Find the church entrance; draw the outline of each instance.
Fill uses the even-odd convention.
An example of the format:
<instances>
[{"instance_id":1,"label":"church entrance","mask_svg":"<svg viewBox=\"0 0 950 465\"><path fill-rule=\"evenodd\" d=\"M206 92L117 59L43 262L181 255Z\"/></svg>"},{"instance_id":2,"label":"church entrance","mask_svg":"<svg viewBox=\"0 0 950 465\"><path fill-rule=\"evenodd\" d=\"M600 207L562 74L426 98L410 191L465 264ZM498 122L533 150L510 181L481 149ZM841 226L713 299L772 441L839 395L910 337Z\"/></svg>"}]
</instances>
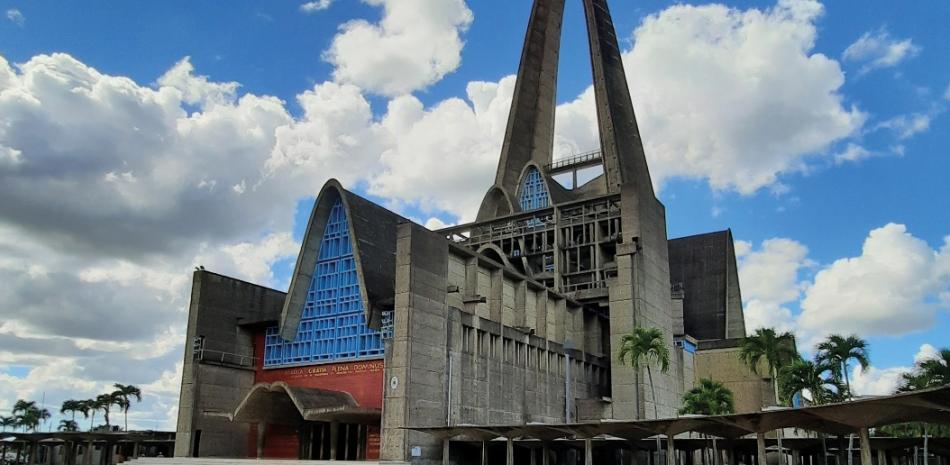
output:
<instances>
[{"instance_id":1,"label":"church entrance","mask_svg":"<svg viewBox=\"0 0 950 465\"><path fill-rule=\"evenodd\" d=\"M329 422L308 422L301 434L308 439L300 441L304 450L301 450L301 459L318 460L364 460L378 458L378 429L365 424Z\"/></svg>"}]
</instances>

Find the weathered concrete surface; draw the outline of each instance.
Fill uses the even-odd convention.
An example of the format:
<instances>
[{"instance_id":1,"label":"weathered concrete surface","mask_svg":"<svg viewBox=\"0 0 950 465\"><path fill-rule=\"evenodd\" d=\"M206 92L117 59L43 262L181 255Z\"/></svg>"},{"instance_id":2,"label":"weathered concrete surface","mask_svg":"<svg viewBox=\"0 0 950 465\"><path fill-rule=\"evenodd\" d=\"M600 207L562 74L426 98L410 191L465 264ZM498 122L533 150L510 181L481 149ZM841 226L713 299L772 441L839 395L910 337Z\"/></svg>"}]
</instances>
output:
<instances>
[{"instance_id":1,"label":"weathered concrete surface","mask_svg":"<svg viewBox=\"0 0 950 465\"><path fill-rule=\"evenodd\" d=\"M669 254L671 281L674 286L680 285L684 293L684 332L700 340L745 338L745 328L732 231L726 230L669 240Z\"/></svg>"},{"instance_id":2,"label":"weathered concrete surface","mask_svg":"<svg viewBox=\"0 0 950 465\"><path fill-rule=\"evenodd\" d=\"M244 457L247 453L248 425L230 422L227 416L241 400L254 382L254 368L237 366L232 363L217 363L211 360L203 362L196 360L194 340L202 337L206 355L224 353L253 358L253 342L251 332L238 327L239 322L276 321L279 317L284 298L284 293L206 271L201 270L194 273L184 358L175 451L175 456L191 456L194 452L196 431L201 431L199 451L201 456ZM233 362L234 357L225 357Z\"/></svg>"},{"instance_id":3,"label":"weathered concrete surface","mask_svg":"<svg viewBox=\"0 0 950 465\"><path fill-rule=\"evenodd\" d=\"M536 0L533 6L527 30L512 103L494 186L486 196L478 216L479 220L490 219L498 215L499 205L506 194L509 200L516 198L521 177L526 165L530 162L542 167L551 161L553 149L558 62L564 5L564 0ZM511 206L517 211L517 202L511 202Z\"/></svg>"},{"instance_id":4,"label":"weathered concrete surface","mask_svg":"<svg viewBox=\"0 0 950 465\"><path fill-rule=\"evenodd\" d=\"M739 361L741 339L725 340L700 342L698 350L695 355L696 379L709 378L722 383L733 392L734 396L736 413L751 413L760 411L764 406L775 405L774 392L770 377L755 374L744 364ZM767 373L768 369L763 366L759 373Z\"/></svg>"}]
</instances>

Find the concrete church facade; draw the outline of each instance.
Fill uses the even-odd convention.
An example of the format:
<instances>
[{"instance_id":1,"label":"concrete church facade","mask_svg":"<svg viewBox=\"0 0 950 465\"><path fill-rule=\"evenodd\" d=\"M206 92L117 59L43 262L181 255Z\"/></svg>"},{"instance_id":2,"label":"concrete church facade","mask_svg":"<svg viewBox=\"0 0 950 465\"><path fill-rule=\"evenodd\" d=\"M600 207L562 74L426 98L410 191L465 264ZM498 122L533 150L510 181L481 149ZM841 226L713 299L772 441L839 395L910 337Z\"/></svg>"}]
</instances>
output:
<instances>
[{"instance_id":1,"label":"concrete church facade","mask_svg":"<svg viewBox=\"0 0 950 465\"><path fill-rule=\"evenodd\" d=\"M772 401L767 383L740 365L735 353L745 329L732 234L724 231L668 240L664 205L655 197L606 0L582 0L587 22L601 145L598 151L565 160L552 161L556 82L564 0L534 0L498 170L473 223L432 231L350 192L333 179L322 188L310 218L287 294L201 270L194 277L180 404L176 456L205 456L364 459L441 463L442 440L407 428L461 425L502 425L650 418L675 416L682 396L699 376L721 379L737 394L739 410L752 411ZM645 374L617 361L621 337L637 326L660 328L672 353L669 373L653 372L655 399Z\"/></svg>"}]
</instances>

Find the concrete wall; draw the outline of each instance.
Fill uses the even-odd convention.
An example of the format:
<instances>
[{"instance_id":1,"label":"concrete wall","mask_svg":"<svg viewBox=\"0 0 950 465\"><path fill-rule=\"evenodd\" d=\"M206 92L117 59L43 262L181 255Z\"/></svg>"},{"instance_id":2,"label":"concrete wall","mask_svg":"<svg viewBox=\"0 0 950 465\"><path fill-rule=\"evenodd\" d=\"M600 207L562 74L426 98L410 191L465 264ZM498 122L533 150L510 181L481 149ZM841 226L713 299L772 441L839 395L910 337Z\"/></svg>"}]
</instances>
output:
<instances>
[{"instance_id":1,"label":"concrete wall","mask_svg":"<svg viewBox=\"0 0 950 465\"><path fill-rule=\"evenodd\" d=\"M386 460L411 460L415 463L441 463L442 443L426 434L405 430L405 426L441 426L459 424L506 424L532 422L562 422L603 418L603 397L607 392L607 363L601 356L599 342L602 322L589 311L493 261L462 248L449 245L443 237L408 222L398 228L394 337L387 347L381 459ZM411 457L413 448L419 449L421 457Z\"/></svg>"},{"instance_id":2,"label":"concrete wall","mask_svg":"<svg viewBox=\"0 0 950 465\"><path fill-rule=\"evenodd\" d=\"M201 431L199 450L200 456L245 457L248 430L246 425L228 421L227 414L231 413L254 383L254 367L241 367L234 363L235 357L227 356L225 364L214 360L219 353L224 353L250 357L254 356L252 332L241 328L239 324L260 321L276 321L279 317L284 297L283 293L202 270L194 273L184 359L175 451L175 456L194 456L196 431ZM202 336L206 359L202 362L197 360L193 341Z\"/></svg>"},{"instance_id":3,"label":"concrete wall","mask_svg":"<svg viewBox=\"0 0 950 465\"><path fill-rule=\"evenodd\" d=\"M709 378L722 383L734 393L736 413L746 413L759 411L763 406L774 405L774 391L769 377L755 374L739 359L739 351L738 340L732 340L730 345L725 340L718 344L701 344L700 348L695 355L695 379ZM763 367L759 373L766 373L768 369ZM702 346L713 346L708 349Z\"/></svg>"}]
</instances>

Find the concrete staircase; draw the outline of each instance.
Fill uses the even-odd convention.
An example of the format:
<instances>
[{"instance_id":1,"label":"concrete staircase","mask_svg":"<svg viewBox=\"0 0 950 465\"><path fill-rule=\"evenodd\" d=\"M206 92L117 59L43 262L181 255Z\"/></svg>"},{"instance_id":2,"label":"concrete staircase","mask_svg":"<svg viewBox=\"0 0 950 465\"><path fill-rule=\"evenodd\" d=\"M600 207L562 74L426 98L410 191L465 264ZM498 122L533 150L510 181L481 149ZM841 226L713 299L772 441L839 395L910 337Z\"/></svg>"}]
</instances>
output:
<instances>
[{"instance_id":1,"label":"concrete staircase","mask_svg":"<svg viewBox=\"0 0 950 465\"><path fill-rule=\"evenodd\" d=\"M347 461L303 460L281 459L241 459L219 458L198 458L176 457L143 457L125 462L130 465L289 465L289 463L304 465L342 465L351 464L374 465L409 465L405 462L356 461Z\"/></svg>"}]
</instances>

